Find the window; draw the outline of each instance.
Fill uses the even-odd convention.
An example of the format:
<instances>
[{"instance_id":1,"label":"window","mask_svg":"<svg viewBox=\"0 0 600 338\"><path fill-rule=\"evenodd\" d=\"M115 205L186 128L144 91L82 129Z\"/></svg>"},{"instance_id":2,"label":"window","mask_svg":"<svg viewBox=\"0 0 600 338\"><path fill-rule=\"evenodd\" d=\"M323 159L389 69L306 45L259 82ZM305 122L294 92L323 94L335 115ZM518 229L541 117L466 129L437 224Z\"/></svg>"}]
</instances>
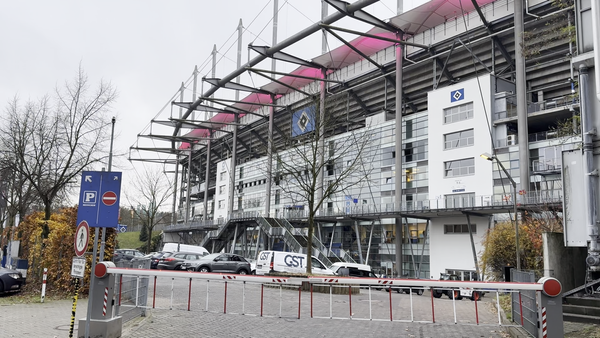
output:
<instances>
[{"instance_id":1,"label":"window","mask_svg":"<svg viewBox=\"0 0 600 338\"><path fill-rule=\"evenodd\" d=\"M457 132L444 135L444 148L445 150L464 147L470 146L474 145L474 130L472 129Z\"/></svg>"},{"instance_id":2,"label":"window","mask_svg":"<svg viewBox=\"0 0 600 338\"><path fill-rule=\"evenodd\" d=\"M469 233L469 229L468 224L445 224L444 227L444 233L447 234L462 234ZM477 230L476 224L471 224L471 229L472 233L476 233L476 228Z\"/></svg>"},{"instance_id":3,"label":"window","mask_svg":"<svg viewBox=\"0 0 600 338\"><path fill-rule=\"evenodd\" d=\"M403 144L404 160L406 162L425 160L427 159L428 144L428 140L419 140L421 141L409 142ZM388 165L385 162L381 165Z\"/></svg>"},{"instance_id":4,"label":"window","mask_svg":"<svg viewBox=\"0 0 600 338\"><path fill-rule=\"evenodd\" d=\"M444 110L444 123L446 124L453 123L473 118L473 102L445 109Z\"/></svg>"},{"instance_id":5,"label":"window","mask_svg":"<svg viewBox=\"0 0 600 338\"><path fill-rule=\"evenodd\" d=\"M225 187L225 185L221 185L219 188L219 194L224 194L225 192L226 185Z\"/></svg>"},{"instance_id":6,"label":"window","mask_svg":"<svg viewBox=\"0 0 600 338\"><path fill-rule=\"evenodd\" d=\"M280 204L280 190L276 190L275 195L275 205L276 205Z\"/></svg>"},{"instance_id":7,"label":"window","mask_svg":"<svg viewBox=\"0 0 600 338\"><path fill-rule=\"evenodd\" d=\"M226 178L226 172L221 172L220 175L220 181L224 181Z\"/></svg>"},{"instance_id":8,"label":"window","mask_svg":"<svg viewBox=\"0 0 600 338\"><path fill-rule=\"evenodd\" d=\"M218 203L218 209L223 209L225 204L225 201L223 200L219 200Z\"/></svg>"},{"instance_id":9,"label":"window","mask_svg":"<svg viewBox=\"0 0 600 338\"><path fill-rule=\"evenodd\" d=\"M445 178L453 177L473 175L475 174L475 167L474 158L467 158L469 159L464 159L452 161L444 162L445 170Z\"/></svg>"},{"instance_id":10,"label":"window","mask_svg":"<svg viewBox=\"0 0 600 338\"><path fill-rule=\"evenodd\" d=\"M242 179L243 177L244 172L244 168L242 167L240 167L239 172L239 179Z\"/></svg>"}]
</instances>

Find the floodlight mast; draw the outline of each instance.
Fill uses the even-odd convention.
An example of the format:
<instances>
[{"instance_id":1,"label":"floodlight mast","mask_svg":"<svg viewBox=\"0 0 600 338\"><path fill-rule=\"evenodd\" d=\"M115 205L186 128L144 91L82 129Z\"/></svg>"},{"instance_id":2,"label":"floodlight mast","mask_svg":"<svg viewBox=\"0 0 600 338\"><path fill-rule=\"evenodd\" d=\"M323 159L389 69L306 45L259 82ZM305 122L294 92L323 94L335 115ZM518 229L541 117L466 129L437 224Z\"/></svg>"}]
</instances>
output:
<instances>
[{"instance_id":1,"label":"floodlight mast","mask_svg":"<svg viewBox=\"0 0 600 338\"><path fill-rule=\"evenodd\" d=\"M491 162L495 161L500 167L511 183L512 187L512 192L514 219L515 226L516 256L516 266L517 270L521 270L520 257L519 235L518 222L517 208L516 193L517 187L516 183L512 177L500 161L494 156L488 153L484 153L479 156Z\"/></svg>"}]
</instances>

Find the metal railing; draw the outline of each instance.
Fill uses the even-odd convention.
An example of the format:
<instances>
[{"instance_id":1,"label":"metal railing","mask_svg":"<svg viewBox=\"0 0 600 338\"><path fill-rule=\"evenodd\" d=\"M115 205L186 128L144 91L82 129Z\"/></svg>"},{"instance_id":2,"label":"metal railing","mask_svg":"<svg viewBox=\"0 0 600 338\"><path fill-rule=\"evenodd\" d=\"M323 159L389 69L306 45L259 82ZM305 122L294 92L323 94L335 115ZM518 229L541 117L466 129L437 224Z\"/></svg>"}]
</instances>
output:
<instances>
[{"instance_id":1,"label":"metal railing","mask_svg":"<svg viewBox=\"0 0 600 338\"><path fill-rule=\"evenodd\" d=\"M109 267L107 272L116 275L115 281L125 278L151 280L149 300L146 304L122 304L121 288L116 296L120 307L133 307L143 309L156 309L212 312L267 317L294 317L300 319L302 313L310 318L343 319L400 322L416 322L424 324L515 326L536 325L533 335L537 336L537 313L543 311L542 304L535 302L536 296L542 297L541 291L545 289L545 282L492 282L383 278L361 278L337 276L309 276L305 277L237 275L233 274L114 268ZM486 307L479 304L485 293L496 307L500 307L500 293L511 293L513 297L513 307L520 310L512 315L516 320L514 325L503 324L500 311L491 311ZM536 315L529 319L524 318L525 308L531 307L527 310ZM392 290L409 294L392 297ZM373 302L389 303L389 306L372 306ZM524 300L525 293L531 293L533 301ZM473 301L460 301L465 296ZM383 288L390 292L375 292Z\"/></svg>"},{"instance_id":2,"label":"metal railing","mask_svg":"<svg viewBox=\"0 0 600 338\"><path fill-rule=\"evenodd\" d=\"M518 293L511 293L512 317L512 321L521 324L522 327L533 336L536 336L538 331L538 315L536 291L530 290L523 290ZM535 272L522 271L514 269L510 269L511 281L516 282L531 283L535 283Z\"/></svg>"}]
</instances>

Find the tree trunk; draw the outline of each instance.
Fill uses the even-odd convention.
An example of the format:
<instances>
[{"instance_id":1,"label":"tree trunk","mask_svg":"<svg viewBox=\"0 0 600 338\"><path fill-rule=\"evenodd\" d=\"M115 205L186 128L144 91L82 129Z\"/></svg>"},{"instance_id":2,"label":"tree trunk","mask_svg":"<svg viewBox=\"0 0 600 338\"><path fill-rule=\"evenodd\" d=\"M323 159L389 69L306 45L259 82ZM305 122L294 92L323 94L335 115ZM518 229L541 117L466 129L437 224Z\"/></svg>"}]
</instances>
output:
<instances>
[{"instance_id":1,"label":"tree trunk","mask_svg":"<svg viewBox=\"0 0 600 338\"><path fill-rule=\"evenodd\" d=\"M312 210L313 209L309 210L308 226L307 247L307 266L306 270L308 274L312 274L312 243L314 224L314 215Z\"/></svg>"}]
</instances>

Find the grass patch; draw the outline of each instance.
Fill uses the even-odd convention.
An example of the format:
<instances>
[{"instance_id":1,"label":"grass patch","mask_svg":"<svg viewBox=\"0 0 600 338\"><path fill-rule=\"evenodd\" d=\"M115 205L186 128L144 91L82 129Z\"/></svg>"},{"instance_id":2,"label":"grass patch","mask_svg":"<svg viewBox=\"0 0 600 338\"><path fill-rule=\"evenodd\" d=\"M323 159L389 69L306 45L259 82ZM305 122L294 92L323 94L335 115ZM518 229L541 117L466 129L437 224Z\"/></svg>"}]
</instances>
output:
<instances>
[{"instance_id":1,"label":"grass patch","mask_svg":"<svg viewBox=\"0 0 600 338\"><path fill-rule=\"evenodd\" d=\"M508 294L500 295L499 298L500 307L502 308L507 319L510 321L512 320L511 301L511 295L510 293Z\"/></svg>"},{"instance_id":2,"label":"grass patch","mask_svg":"<svg viewBox=\"0 0 600 338\"><path fill-rule=\"evenodd\" d=\"M146 243L139 240L139 236L140 232L139 231L131 232L117 233L117 248L122 249L138 249L145 245ZM153 236L159 235L160 231L154 231Z\"/></svg>"}]
</instances>

